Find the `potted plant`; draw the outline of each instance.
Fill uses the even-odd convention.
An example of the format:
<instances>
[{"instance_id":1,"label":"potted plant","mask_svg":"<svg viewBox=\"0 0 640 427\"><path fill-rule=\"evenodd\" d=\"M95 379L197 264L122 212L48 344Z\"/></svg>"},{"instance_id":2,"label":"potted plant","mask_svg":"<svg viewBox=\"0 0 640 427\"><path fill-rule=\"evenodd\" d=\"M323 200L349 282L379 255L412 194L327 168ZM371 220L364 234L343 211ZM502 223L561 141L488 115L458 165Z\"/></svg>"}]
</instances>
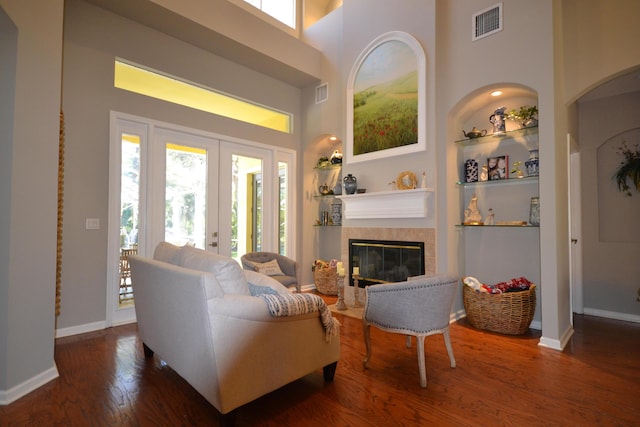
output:
<instances>
[{"instance_id":1,"label":"potted plant","mask_svg":"<svg viewBox=\"0 0 640 427\"><path fill-rule=\"evenodd\" d=\"M508 119L519 121L522 123L523 127L530 127L537 126L538 122L538 118L537 117L538 113L538 109L536 105L531 106L527 105L521 107L517 112L515 109L510 111L508 115Z\"/></svg>"},{"instance_id":2,"label":"potted plant","mask_svg":"<svg viewBox=\"0 0 640 427\"><path fill-rule=\"evenodd\" d=\"M638 148L638 144L636 144L634 149L629 148L626 142L623 139L621 147L618 149L618 153L623 155L624 159L620 164L615 174L616 183L620 192L624 192L628 196L632 195L628 179L630 179L637 192L640 192L640 152Z\"/></svg>"}]
</instances>

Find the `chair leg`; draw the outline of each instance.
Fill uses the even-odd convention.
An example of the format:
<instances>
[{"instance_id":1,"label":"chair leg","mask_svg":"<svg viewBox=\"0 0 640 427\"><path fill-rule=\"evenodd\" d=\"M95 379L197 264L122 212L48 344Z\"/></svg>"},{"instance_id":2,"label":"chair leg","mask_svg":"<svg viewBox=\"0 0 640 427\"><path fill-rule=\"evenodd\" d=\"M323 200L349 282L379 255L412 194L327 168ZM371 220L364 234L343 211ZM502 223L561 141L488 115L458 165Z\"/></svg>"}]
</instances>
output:
<instances>
[{"instance_id":1,"label":"chair leg","mask_svg":"<svg viewBox=\"0 0 640 427\"><path fill-rule=\"evenodd\" d=\"M427 388L426 369L425 355L424 348L424 344L425 336L423 335L416 336L417 344L417 353L419 369L420 383L421 388Z\"/></svg>"},{"instance_id":2,"label":"chair leg","mask_svg":"<svg viewBox=\"0 0 640 427\"><path fill-rule=\"evenodd\" d=\"M450 339L449 329L446 329L443 333L446 348L450 359L452 369L456 367L456 363L453 352Z\"/></svg>"},{"instance_id":3,"label":"chair leg","mask_svg":"<svg viewBox=\"0 0 640 427\"><path fill-rule=\"evenodd\" d=\"M370 329L370 325L363 316L362 322L363 320L363 331L365 343L366 350L366 354L363 363L364 368L366 368L371 356L371 346Z\"/></svg>"}]
</instances>

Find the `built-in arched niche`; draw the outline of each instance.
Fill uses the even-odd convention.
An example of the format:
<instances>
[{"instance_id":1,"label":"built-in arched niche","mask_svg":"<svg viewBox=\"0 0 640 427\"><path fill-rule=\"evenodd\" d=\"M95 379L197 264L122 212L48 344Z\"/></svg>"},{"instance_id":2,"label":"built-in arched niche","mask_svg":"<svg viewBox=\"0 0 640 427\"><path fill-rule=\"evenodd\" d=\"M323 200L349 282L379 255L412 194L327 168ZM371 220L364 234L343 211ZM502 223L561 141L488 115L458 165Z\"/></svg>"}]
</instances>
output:
<instances>
[{"instance_id":1,"label":"built-in arched niche","mask_svg":"<svg viewBox=\"0 0 640 427\"><path fill-rule=\"evenodd\" d=\"M457 266L461 276L472 276L487 284L494 284L523 276L537 284L538 298L540 290L540 223L530 216L533 199L539 200L539 173L544 173L544 154L531 161L539 151L537 123L525 123L518 117L522 107L538 107L538 98L536 90L518 84L492 84L478 89L461 98L450 112L448 125L447 158L447 178L453 185L448 186L447 220L452 234L450 241L457 242ZM541 329L541 309L537 306L531 328ZM497 127L499 112L504 112L504 129ZM504 164L499 175L494 176L492 169L494 164ZM481 132L471 139L468 133L474 129ZM468 175L468 170L474 171L474 165L477 175ZM540 168L526 168L534 163Z\"/></svg>"}]
</instances>

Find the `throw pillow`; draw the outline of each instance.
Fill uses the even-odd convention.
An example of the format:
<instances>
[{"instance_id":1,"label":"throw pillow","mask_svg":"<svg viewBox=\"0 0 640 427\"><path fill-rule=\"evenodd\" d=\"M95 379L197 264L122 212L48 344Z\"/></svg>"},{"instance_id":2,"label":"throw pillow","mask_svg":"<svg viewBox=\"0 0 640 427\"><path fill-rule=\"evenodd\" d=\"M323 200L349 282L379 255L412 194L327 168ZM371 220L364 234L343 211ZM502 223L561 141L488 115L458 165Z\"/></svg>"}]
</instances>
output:
<instances>
[{"instance_id":1,"label":"throw pillow","mask_svg":"<svg viewBox=\"0 0 640 427\"><path fill-rule=\"evenodd\" d=\"M178 260L178 265L188 268L213 273L223 290L225 294L229 294L250 295L248 284L242 269L238 263L232 258L216 254L201 249L185 246L180 249Z\"/></svg>"},{"instance_id":2,"label":"throw pillow","mask_svg":"<svg viewBox=\"0 0 640 427\"><path fill-rule=\"evenodd\" d=\"M164 241L159 243L156 247L153 255L153 259L164 262L172 264L176 264L180 247Z\"/></svg>"},{"instance_id":3,"label":"throw pillow","mask_svg":"<svg viewBox=\"0 0 640 427\"><path fill-rule=\"evenodd\" d=\"M255 285L251 283L248 283L248 285L250 292L252 296L256 296L264 294L279 294L275 290L267 286L263 286Z\"/></svg>"},{"instance_id":4,"label":"throw pillow","mask_svg":"<svg viewBox=\"0 0 640 427\"><path fill-rule=\"evenodd\" d=\"M263 263L255 263L255 271L269 276L284 275L276 259L271 260L271 261Z\"/></svg>"}]
</instances>

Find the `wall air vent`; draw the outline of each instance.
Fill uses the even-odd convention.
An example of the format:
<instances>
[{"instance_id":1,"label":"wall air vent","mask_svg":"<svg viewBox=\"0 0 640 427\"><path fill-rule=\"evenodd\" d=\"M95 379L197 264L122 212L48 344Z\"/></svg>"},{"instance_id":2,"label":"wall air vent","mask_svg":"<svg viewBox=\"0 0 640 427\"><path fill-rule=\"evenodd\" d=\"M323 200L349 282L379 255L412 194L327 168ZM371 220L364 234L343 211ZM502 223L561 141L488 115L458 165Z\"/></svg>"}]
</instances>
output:
<instances>
[{"instance_id":1,"label":"wall air vent","mask_svg":"<svg viewBox=\"0 0 640 427\"><path fill-rule=\"evenodd\" d=\"M472 41L473 41L483 38L500 31L503 29L503 17L502 10L503 4L499 2L498 4L483 10L473 15L472 20Z\"/></svg>"},{"instance_id":2,"label":"wall air vent","mask_svg":"<svg viewBox=\"0 0 640 427\"><path fill-rule=\"evenodd\" d=\"M315 96L315 103L318 104L324 102L328 100L328 83L324 83L316 87Z\"/></svg>"}]
</instances>

